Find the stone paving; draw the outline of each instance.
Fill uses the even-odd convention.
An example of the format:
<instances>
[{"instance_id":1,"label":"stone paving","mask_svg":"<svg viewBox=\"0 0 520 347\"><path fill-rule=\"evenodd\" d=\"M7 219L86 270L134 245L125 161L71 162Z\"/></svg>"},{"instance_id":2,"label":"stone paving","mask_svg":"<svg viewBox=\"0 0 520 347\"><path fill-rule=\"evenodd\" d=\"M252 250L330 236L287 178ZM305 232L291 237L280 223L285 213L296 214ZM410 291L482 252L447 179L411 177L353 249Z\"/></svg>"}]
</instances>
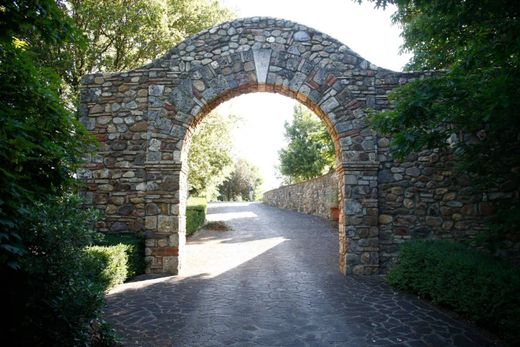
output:
<instances>
[{"instance_id":1,"label":"stone paving","mask_svg":"<svg viewBox=\"0 0 520 347\"><path fill-rule=\"evenodd\" d=\"M454 318L415 297L395 292L385 284L381 277L344 277L337 269L338 236L335 227L321 218L275 208L256 203L219 203L210 205L208 219L224 221L233 229L228 231L202 230L188 240L187 255L180 275L133 282L116 287L107 296L106 318L124 339L124 346L390 346L499 346L495 342L482 334L475 328Z\"/></svg>"}]
</instances>

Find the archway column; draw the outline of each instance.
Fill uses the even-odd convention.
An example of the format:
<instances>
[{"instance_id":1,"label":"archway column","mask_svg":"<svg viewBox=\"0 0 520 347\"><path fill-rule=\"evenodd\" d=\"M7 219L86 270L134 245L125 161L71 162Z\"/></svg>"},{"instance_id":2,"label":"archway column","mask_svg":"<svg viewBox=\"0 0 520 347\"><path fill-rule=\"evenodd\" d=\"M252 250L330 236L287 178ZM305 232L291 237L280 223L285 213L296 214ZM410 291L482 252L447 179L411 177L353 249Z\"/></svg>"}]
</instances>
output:
<instances>
[{"instance_id":1,"label":"archway column","mask_svg":"<svg viewBox=\"0 0 520 347\"><path fill-rule=\"evenodd\" d=\"M147 273L158 273L177 274L181 266L181 256L185 240L185 225L186 195L186 174L182 169L182 164L161 162L159 163L149 163L145 164L146 174L145 223L145 255Z\"/></svg>"},{"instance_id":2,"label":"archway column","mask_svg":"<svg viewBox=\"0 0 520 347\"><path fill-rule=\"evenodd\" d=\"M362 274L366 275L379 273L379 246L378 207L378 170L379 164L375 162L343 162L338 169L340 187L343 187L341 206L343 213L340 222L339 236L340 240L339 260L340 270L345 274Z\"/></svg>"}]
</instances>

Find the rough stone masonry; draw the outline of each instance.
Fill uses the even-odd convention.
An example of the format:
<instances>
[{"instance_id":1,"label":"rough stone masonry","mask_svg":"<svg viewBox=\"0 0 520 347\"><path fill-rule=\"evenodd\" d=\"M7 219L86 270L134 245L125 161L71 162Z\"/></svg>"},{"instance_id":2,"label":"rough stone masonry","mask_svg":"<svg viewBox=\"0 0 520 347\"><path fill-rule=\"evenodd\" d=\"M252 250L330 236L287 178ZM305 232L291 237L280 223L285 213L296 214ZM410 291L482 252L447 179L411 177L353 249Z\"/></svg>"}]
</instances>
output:
<instances>
[{"instance_id":1,"label":"rough stone masonry","mask_svg":"<svg viewBox=\"0 0 520 347\"><path fill-rule=\"evenodd\" d=\"M115 233L137 233L145 235L147 272L176 274L182 263L185 240L185 209L187 193L187 154L194 129L207 113L219 104L236 96L253 92L274 92L293 98L313 110L324 122L335 141L340 198L339 245L339 269L346 274L377 274L385 270L397 254L399 242L414 237L463 238L475 230L474 222L491 208L488 203L464 190L464 182L454 182L449 157L434 153L397 163L388 154L388 139L378 136L367 125L366 108L381 110L389 107L387 93L397 86L425 74L396 72L378 68L335 39L302 25L281 19L254 17L227 22L195 35L173 48L162 57L141 68L126 72L89 74L82 78L80 111L83 124L95 135L101 144L98 153L90 158L78 175L85 181L84 195L88 204L104 212L105 216L98 226L103 231Z\"/></svg>"}]
</instances>

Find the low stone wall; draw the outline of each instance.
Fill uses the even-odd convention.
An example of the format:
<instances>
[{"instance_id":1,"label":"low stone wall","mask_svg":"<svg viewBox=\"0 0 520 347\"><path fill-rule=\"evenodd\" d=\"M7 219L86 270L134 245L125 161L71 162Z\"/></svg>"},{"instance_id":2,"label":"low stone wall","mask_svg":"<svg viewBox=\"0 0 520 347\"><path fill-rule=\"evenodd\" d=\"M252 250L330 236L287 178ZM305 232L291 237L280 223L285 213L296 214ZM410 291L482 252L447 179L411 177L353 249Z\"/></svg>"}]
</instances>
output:
<instances>
[{"instance_id":1,"label":"low stone wall","mask_svg":"<svg viewBox=\"0 0 520 347\"><path fill-rule=\"evenodd\" d=\"M331 213L330 209L332 200L334 200L333 196L337 196L338 177L336 173L332 173L300 183L285 186L265 192L263 196L264 203L275 207L297 211L307 214L316 215L324 218L331 219Z\"/></svg>"}]
</instances>

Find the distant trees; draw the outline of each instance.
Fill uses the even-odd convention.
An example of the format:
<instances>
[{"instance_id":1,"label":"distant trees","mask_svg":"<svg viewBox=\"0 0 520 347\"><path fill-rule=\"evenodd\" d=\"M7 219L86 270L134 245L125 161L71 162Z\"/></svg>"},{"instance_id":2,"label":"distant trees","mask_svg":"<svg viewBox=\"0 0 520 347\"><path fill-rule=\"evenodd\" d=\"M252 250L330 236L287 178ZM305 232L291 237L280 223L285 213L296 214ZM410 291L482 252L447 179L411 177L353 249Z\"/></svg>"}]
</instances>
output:
<instances>
[{"instance_id":1,"label":"distant trees","mask_svg":"<svg viewBox=\"0 0 520 347\"><path fill-rule=\"evenodd\" d=\"M219 191L221 199L227 201L253 201L259 197L260 193L260 187L263 181L258 168L252 163L243 159L239 159L235 161L233 170L230 175L219 187Z\"/></svg>"},{"instance_id":2,"label":"distant trees","mask_svg":"<svg viewBox=\"0 0 520 347\"><path fill-rule=\"evenodd\" d=\"M294 107L293 119L291 123L285 123L285 136L289 142L287 148L283 149L279 152L280 164L280 172L286 179L287 183L293 183L307 180L324 174L334 168L335 160L335 151L334 144L327 130L321 121L312 112L302 105L299 104Z\"/></svg>"},{"instance_id":3,"label":"distant trees","mask_svg":"<svg viewBox=\"0 0 520 347\"><path fill-rule=\"evenodd\" d=\"M233 167L231 132L238 118L234 116L223 116L217 113L212 113L205 118L197 128L195 134L193 135L188 157L189 172L188 177L189 191L191 196L203 196L211 200L216 198L218 194L218 186L222 184L232 171Z\"/></svg>"}]
</instances>

